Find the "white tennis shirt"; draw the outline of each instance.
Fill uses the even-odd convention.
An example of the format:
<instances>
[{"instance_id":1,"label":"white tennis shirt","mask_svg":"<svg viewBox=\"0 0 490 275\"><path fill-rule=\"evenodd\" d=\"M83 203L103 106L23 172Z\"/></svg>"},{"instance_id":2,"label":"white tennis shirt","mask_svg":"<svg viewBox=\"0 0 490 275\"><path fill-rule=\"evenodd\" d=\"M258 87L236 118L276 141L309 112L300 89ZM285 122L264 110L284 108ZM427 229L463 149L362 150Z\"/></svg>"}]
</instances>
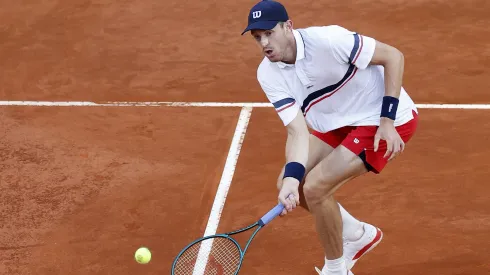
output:
<instances>
[{"instance_id":1,"label":"white tennis shirt","mask_svg":"<svg viewBox=\"0 0 490 275\"><path fill-rule=\"evenodd\" d=\"M375 39L357 34L342 27L333 25L293 30L297 48L297 55L295 64L288 64L281 62L270 62L265 56L257 71L257 78L268 99L274 106L281 119L286 126L295 118L299 110L301 110L309 127L320 132L325 132L346 126L379 125L383 96L385 95L384 66L368 66L373 56L375 48ZM415 104L403 88L399 97L400 101L395 122L395 127L405 123L413 118L412 110L417 111Z\"/></svg>"}]
</instances>

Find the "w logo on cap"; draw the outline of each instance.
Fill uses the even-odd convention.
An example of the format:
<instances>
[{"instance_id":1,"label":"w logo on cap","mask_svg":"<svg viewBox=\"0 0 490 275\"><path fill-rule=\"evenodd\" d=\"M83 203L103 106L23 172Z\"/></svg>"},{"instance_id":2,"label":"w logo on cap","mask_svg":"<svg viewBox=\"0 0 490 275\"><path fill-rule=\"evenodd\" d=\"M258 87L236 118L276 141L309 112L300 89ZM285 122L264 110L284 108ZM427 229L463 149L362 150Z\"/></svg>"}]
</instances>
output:
<instances>
[{"instance_id":1,"label":"w logo on cap","mask_svg":"<svg viewBox=\"0 0 490 275\"><path fill-rule=\"evenodd\" d=\"M272 29L280 22L285 22L289 20L287 12L284 6L278 2L270 0L262 0L252 7L249 12L248 17L248 25L246 29L242 32L242 36L246 31L257 30L268 30Z\"/></svg>"}]
</instances>

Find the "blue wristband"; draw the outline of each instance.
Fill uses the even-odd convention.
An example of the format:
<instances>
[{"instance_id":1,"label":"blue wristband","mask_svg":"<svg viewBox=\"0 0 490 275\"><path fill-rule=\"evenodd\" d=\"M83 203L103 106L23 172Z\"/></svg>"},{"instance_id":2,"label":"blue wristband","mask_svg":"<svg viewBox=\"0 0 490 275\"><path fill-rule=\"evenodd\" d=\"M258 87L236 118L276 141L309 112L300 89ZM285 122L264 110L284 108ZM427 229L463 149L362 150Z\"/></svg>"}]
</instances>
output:
<instances>
[{"instance_id":1,"label":"blue wristband","mask_svg":"<svg viewBox=\"0 0 490 275\"><path fill-rule=\"evenodd\" d=\"M394 120L396 119L396 115L399 102L399 99L394 97L388 96L384 96L383 99L381 114L381 117L386 117L391 119Z\"/></svg>"},{"instance_id":2,"label":"blue wristband","mask_svg":"<svg viewBox=\"0 0 490 275\"><path fill-rule=\"evenodd\" d=\"M295 162L290 162L286 164L283 179L287 177L292 177L296 179L301 183L305 174L305 168L301 163Z\"/></svg>"}]
</instances>

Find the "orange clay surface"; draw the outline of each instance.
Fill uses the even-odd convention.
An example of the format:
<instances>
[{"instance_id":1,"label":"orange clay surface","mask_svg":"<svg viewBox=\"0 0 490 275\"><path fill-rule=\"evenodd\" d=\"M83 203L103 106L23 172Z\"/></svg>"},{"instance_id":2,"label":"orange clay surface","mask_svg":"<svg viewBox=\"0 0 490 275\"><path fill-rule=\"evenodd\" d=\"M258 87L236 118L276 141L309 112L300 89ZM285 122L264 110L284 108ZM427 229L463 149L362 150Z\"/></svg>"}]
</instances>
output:
<instances>
[{"instance_id":1,"label":"orange clay surface","mask_svg":"<svg viewBox=\"0 0 490 275\"><path fill-rule=\"evenodd\" d=\"M0 107L0 274L12 275L123 274L169 274L172 261L181 248L204 232L239 115L240 108L146 107ZM250 35L239 36L246 24L247 12L256 1L149 1L70 0L14 1L0 0L0 100L65 101L162 101L267 102L254 76L261 57ZM423 274L460 275L489 274L490 233L489 162L490 111L421 109L419 129L402 156L392 163L379 175L370 174L357 179L341 188L336 198L357 218L378 225L385 233L385 240L355 266L354 274L400 275ZM404 1L392 0L300 1L284 0L296 27L337 24L395 46L404 52L406 64L404 86L417 103L489 103L490 38L488 34L490 2L486 0L424 0ZM254 108L218 230L220 232L237 229L254 221L276 204L275 180L284 161L285 131L273 108ZM260 275L315 274L313 266L323 266L323 256L311 217L305 210L299 209L285 218L275 220L257 236L247 255L241 274ZM133 260L133 253L139 246L148 246L154 254L149 265L140 265Z\"/></svg>"}]
</instances>

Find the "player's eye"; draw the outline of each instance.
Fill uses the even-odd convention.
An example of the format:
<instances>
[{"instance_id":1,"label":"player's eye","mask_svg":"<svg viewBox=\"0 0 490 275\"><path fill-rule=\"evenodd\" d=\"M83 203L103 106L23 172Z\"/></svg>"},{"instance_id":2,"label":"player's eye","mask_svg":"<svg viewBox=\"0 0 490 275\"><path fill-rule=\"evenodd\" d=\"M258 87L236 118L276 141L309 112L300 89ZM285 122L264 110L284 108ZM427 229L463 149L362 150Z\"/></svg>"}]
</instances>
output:
<instances>
[{"instance_id":1,"label":"player's eye","mask_svg":"<svg viewBox=\"0 0 490 275\"><path fill-rule=\"evenodd\" d=\"M268 36L272 35L272 31L267 31L266 30L265 35Z\"/></svg>"}]
</instances>

